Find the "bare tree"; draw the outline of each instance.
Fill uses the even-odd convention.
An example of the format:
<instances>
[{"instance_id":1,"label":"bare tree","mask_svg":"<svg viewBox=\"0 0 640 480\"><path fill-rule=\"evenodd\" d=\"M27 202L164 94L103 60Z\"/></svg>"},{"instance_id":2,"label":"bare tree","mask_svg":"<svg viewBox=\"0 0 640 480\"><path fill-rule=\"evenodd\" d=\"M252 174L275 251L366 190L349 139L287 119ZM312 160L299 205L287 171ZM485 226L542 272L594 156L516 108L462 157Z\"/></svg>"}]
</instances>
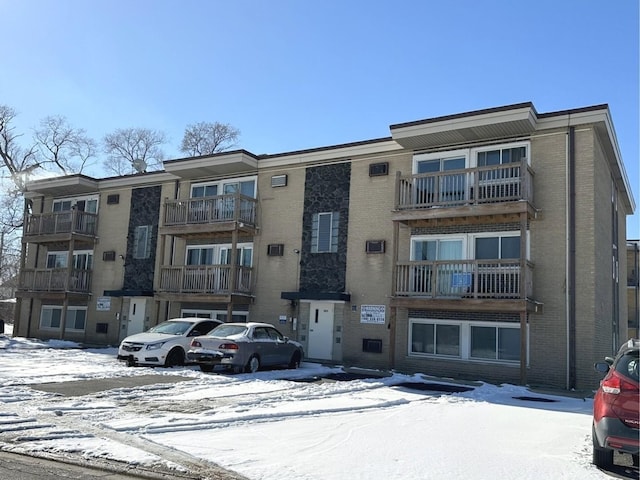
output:
<instances>
[{"instance_id":1,"label":"bare tree","mask_svg":"<svg viewBox=\"0 0 640 480\"><path fill-rule=\"evenodd\" d=\"M189 125L186 127L181 146L181 151L186 154L193 156L207 155L226 150L236 145L240 134L239 130L229 124L224 124L217 122L200 122L198 123Z\"/></svg>"},{"instance_id":2,"label":"bare tree","mask_svg":"<svg viewBox=\"0 0 640 480\"><path fill-rule=\"evenodd\" d=\"M104 150L108 157L103 165L106 170L117 175L122 175L134 173L141 173L148 170L158 170L162 168L164 154L160 147L167 142L166 135L161 131L142 128L129 128L125 129L119 129L103 138Z\"/></svg>"},{"instance_id":3,"label":"bare tree","mask_svg":"<svg viewBox=\"0 0 640 480\"><path fill-rule=\"evenodd\" d=\"M63 174L76 173L81 173L90 159L96 155L96 142L87 136L84 130L71 127L65 118L61 116L49 116L42 120L39 128L34 131L41 165L52 162Z\"/></svg>"},{"instance_id":4,"label":"bare tree","mask_svg":"<svg viewBox=\"0 0 640 480\"><path fill-rule=\"evenodd\" d=\"M37 145L34 143L24 149L17 141L23 135L15 133L15 128L13 122L18 113L12 107L0 104L0 158L2 162L0 166L7 171L12 182L19 191L24 192L28 175L41 166L37 159Z\"/></svg>"}]
</instances>

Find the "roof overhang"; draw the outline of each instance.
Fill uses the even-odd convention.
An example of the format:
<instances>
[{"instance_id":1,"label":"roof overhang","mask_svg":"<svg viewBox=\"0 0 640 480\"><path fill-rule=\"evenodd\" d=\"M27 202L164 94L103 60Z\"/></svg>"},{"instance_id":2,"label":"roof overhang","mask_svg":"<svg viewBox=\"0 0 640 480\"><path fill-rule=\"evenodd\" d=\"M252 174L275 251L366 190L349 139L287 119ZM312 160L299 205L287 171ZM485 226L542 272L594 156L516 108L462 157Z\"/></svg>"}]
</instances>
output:
<instances>
[{"instance_id":1,"label":"roof overhang","mask_svg":"<svg viewBox=\"0 0 640 480\"><path fill-rule=\"evenodd\" d=\"M281 299L296 301L305 300L332 301L339 301L350 302L350 293L344 292L334 292L312 291L308 292L297 291L293 292L281 292Z\"/></svg>"},{"instance_id":2,"label":"roof overhang","mask_svg":"<svg viewBox=\"0 0 640 480\"><path fill-rule=\"evenodd\" d=\"M164 167L165 171L181 178L188 179L202 178L209 176L234 175L256 173L258 166L258 157L245 150L236 150L238 151L225 152L209 155L164 161Z\"/></svg>"},{"instance_id":3,"label":"roof overhang","mask_svg":"<svg viewBox=\"0 0 640 480\"><path fill-rule=\"evenodd\" d=\"M527 135L535 131L537 115L532 103L524 103L489 109L480 110L459 114L400 124L391 125L390 128L393 139L405 148L414 150L456 145L491 139L515 137Z\"/></svg>"},{"instance_id":4,"label":"roof overhang","mask_svg":"<svg viewBox=\"0 0 640 480\"><path fill-rule=\"evenodd\" d=\"M98 180L82 175L71 175L69 176L47 178L28 182L26 188L26 194L40 194L55 197L81 195L91 193L96 193L98 190Z\"/></svg>"}]
</instances>

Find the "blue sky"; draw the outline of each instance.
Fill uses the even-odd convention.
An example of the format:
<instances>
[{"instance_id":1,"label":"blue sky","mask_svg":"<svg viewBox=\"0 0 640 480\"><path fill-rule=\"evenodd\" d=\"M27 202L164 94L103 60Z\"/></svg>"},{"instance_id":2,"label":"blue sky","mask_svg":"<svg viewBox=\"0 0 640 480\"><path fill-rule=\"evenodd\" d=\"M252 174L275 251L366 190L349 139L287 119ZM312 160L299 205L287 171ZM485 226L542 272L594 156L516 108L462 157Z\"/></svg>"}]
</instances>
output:
<instances>
[{"instance_id":1,"label":"blue sky","mask_svg":"<svg viewBox=\"0 0 640 480\"><path fill-rule=\"evenodd\" d=\"M639 143L639 16L637 0L537 0L528 2L508 0L397 1L350 0L0 0L0 15L3 27L3 47L0 59L0 102L20 111L17 127L27 133L46 115L62 115L97 140L117 128L140 127L164 130L172 142L163 149L169 158L180 157L179 146L186 124L202 121L228 122L242 131L239 146L257 154L282 152L390 136L388 125L531 100L539 113L605 103L609 104L636 204L640 202ZM640 214L628 219L628 238L640 238Z\"/></svg>"}]
</instances>

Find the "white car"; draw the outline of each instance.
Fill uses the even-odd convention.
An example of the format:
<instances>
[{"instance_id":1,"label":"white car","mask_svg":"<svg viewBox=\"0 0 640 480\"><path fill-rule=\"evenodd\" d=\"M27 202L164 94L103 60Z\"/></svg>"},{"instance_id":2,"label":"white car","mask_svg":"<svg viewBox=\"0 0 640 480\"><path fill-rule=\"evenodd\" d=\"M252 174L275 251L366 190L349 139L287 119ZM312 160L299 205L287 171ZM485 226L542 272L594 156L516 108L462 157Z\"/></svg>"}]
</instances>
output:
<instances>
[{"instance_id":1,"label":"white car","mask_svg":"<svg viewBox=\"0 0 640 480\"><path fill-rule=\"evenodd\" d=\"M171 366L184 365L186 358L186 352L192 337L204 335L224 322L213 319L187 318L174 318L161 323L144 332L127 337L120 343L117 359L126 362L128 366L142 365L157 366Z\"/></svg>"}]
</instances>

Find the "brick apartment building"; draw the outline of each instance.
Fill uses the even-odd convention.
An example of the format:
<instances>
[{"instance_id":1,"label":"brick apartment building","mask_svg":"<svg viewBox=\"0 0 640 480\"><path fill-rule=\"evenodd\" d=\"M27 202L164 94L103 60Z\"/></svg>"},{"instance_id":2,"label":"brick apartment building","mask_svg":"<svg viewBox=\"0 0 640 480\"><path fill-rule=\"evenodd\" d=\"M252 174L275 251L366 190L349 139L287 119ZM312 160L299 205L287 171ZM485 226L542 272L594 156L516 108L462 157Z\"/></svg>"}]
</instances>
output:
<instances>
[{"instance_id":1,"label":"brick apartment building","mask_svg":"<svg viewBox=\"0 0 640 480\"><path fill-rule=\"evenodd\" d=\"M600 378L591 366L628 337L628 308L626 218L635 207L607 105L539 114L530 102L389 126L391 137L278 154L256 155L244 150L165 161L163 171L103 179L74 175L29 183L15 334L43 338L62 338L91 344L116 345L121 339L169 318L181 316L216 317L224 321L267 321L304 344L306 359L458 378L572 388L593 388Z\"/></svg>"}]
</instances>

